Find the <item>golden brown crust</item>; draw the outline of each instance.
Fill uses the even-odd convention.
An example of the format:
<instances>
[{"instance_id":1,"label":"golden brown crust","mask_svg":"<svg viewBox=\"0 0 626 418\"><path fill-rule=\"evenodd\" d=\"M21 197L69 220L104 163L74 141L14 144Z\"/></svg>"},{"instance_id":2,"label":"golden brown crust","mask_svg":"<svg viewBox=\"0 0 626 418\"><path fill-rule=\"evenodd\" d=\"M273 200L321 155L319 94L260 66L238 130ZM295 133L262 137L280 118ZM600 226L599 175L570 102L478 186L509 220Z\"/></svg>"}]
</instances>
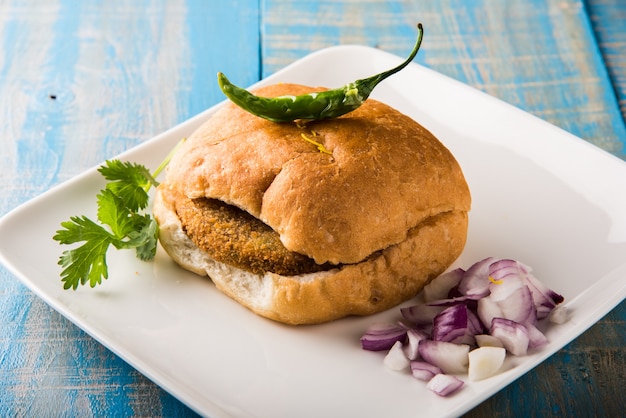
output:
<instances>
[{"instance_id":1,"label":"golden brown crust","mask_svg":"<svg viewBox=\"0 0 626 418\"><path fill-rule=\"evenodd\" d=\"M165 183L173 185L190 198L205 197L214 198L238 206L260 219L280 234L281 240L288 250L308 255L318 263L356 263L373 253L404 240L408 231L431 216L450 211L469 211L470 195L461 170L450 152L427 130L403 114L377 101L369 100L360 108L342 118L300 124L290 123L273 123L251 115L228 103L189 138L171 162ZM256 93L268 96L305 93L316 89L296 85L282 84L264 88ZM303 138L302 134L324 145L333 155L324 154Z\"/></svg>"}]
</instances>

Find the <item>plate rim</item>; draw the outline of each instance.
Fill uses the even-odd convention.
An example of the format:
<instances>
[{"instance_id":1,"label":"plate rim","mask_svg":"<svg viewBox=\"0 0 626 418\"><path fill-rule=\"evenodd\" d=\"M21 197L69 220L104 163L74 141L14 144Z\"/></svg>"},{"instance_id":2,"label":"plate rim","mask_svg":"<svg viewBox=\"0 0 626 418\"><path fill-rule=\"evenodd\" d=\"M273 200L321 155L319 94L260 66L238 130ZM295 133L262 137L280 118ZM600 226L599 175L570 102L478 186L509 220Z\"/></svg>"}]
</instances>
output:
<instances>
[{"instance_id":1,"label":"plate rim","mask_svg":"<svg viewBox=\"0 0 626 418\"><path fill-rule=\"evenodd\" d=\"M148 364L141 360L141 357L113 345L87 322L77 317L62 304L56 301L22 273L12 261L5 257L0 239L0 262L29 289L67 319L165 390L199 413L225 417L228 413L215 403L205 398L205 402L199 402L195 397L176 386L169 377L160 375ZM374 53L391 60L402 61L401 57L375 48L359 45L341 45L318 50L300 59L249 87L254 88L279 80L294 68L311 60L315 60L330 53L350 51L370 57ZM6 224L19 215L25 210L34 207L59 192L82 182L89 176L95 176L97 165L67 180L59 183L42 193L10 210L0 218L0 232L4 229ZM180 129L195 126L205 120L225 104L225 99L198 114L151 138L121 153L114 158L126 158L150 148ZM494 97L488 96L503 105L516 109L548 126L577 139L582 144L621 164L626 168L626 163L618 157L539 118ZM626 287L622 286L613 303L601 307L599 317L590 321L588 325L580 326L579 331L569 341L571 342L624 300ZM564 345L552 347L541 354L539 361L528 363L522 367L523 371L510 381L507 385L534 368L561 349ZM459 406L454 413L466 411L504 388L504 386L478 394L474 404ZM411 64L418 66L436 76L443 78L459 87L472 89L473 93L486 94L472 87L419 64ZM626 264L617 268L620 275Z\"/></svg>"}]
</instances>

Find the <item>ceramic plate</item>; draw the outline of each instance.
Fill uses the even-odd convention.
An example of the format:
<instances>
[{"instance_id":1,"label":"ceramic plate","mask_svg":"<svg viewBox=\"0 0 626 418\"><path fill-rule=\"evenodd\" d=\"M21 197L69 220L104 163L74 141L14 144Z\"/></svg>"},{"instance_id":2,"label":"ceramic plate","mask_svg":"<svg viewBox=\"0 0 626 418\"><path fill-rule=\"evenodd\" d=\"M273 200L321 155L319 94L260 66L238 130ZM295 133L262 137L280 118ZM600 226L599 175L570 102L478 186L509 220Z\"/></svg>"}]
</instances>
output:
<instances>
[{"instance_id":1,"label":"ceramic plate","mask_svg":"<svg viewBox=\"0 0 626 418\"><path fill-rule=\"evenodd\" d=\"M61 222L76 214L95 216L95 196L104 183L94 169L53 189L6 215L0 222L0 251L3 263L36 294L123 359L201 414L216 417L257 417L382 416L456 416L474 407L566 345L626 297L626 163L539 119L469 87L414 63L408 68L384 82L372 95L418 120L443 141L456 156L464 170L474 198L467 247L455 266L465 267L487 256L515 258L533 267L536 277L564 296L571 313L571 321L548 329L549 345L526 356L508 359L503 373L486 380L468 384L456 395L443 399L427 390L425 384L407 374L384 369L381 353L361 351L359 338L370 323L398 318L398 308L368 318L350 318L319 326L289 327L259 317L219 293L209 281L177 268L161 250L153 263L137 262L132 252L109 252L110 278L96 289L82 288L75 292L62 290L57 261L62 248L51 238ZM336 87L399 64L401 58L367 47L342 46L316 52L259 83L291 82ZM118 157L155 167L174 145L215 112L217 106Z\"/></svg>"}]
</instances>

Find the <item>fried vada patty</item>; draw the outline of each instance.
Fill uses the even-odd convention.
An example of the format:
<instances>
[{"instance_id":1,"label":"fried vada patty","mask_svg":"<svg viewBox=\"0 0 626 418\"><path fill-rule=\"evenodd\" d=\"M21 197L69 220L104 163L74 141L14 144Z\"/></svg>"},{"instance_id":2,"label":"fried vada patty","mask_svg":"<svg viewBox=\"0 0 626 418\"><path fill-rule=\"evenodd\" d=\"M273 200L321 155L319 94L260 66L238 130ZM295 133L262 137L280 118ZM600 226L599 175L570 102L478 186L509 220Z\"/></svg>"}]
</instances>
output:
<instances>
[{"instance_id":1,"label":"fried vada patty","mask_svg":"<svg viewBox=\"0 0 626 418\"><path fill-rule=\"evenodd\" d=\"M328 263L321 265L315 263L313 259L301 254L287 250L280 240L279 234L264 223L243 210L216 199L200 198L192 199L179 195L175 202L176 211L187 234L194 243L217 261L257 274L269 272L290 276L328 270L338 266Z\"/></svg>"}]
</instances>

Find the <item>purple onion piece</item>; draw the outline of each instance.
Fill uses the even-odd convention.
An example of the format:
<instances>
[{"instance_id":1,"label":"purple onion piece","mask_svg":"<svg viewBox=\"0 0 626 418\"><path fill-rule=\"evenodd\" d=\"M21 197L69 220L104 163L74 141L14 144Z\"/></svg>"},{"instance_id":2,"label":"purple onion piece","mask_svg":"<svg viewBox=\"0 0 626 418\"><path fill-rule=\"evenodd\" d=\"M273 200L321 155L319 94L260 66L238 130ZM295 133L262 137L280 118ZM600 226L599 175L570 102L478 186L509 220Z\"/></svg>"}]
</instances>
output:
<instances>
[{"instance_id":1,"label":"purple onion piece","mask_svg":"<svg viewBox=\"0 0 626 418\"><path fill-rule=\"evenodd\" d=\"M427 385L428 389L440 396L448 396L461 389L465 382L454 376L443 374L437 374L429 381Z\"/></svg>"},{"instance_id":2,"label":"purple onion piece","mask_svg":"<svg viewBox=\"0 0 626 418\"><path fill-rule=\"evenodd\" d=\"M526 283L532 294L533 300L537 310L537 319L541 319L546 318L557 305L563 302L563 296L546 287L543 283L531 274L528 274L526 278Z\"/></svg>"},{"instance_id":3,"label":"purple onion piece","mask_svg":"<svg viewBox=\"0 0 626 418\"><path fill-rule=\"evenodd\" d=\"M489 276L496 280L504 280L515 277L521 278L525 277L528 272L526 268L520 263L515 260L507 259L502 259L494 262L489 266Z\"/></svg>"},{"instance_id":4,"label":"purple onion piece","mask_svg":"<svg viewBox=\"0 0 626 418\"><path fill-rule=\"evenodd\" d=\"M408 321L415 325L431 325L434 317L442 311L444 307L436 306L431 306L424 304L418 304L409 307L401 308L400 311L402 316Z\"/></svg>"},{"instance_id":5,"label":"purple onion piece","mask_svg":"<svg viewBox=\"0 0 626 418\"><path fill-rule=\"evenodd\" d=\"M529 344L528 348L531 349L541 347L545 345L549 342L547 338L536 326L527 323L526 327L528 331L529 340Z\"/></svg>"},{"instance_id":6,"label":"purple onion piece","mask_svg":"<svg viewBox=\"0 0 626 418\"><path fill-rule=\"evenodd\" d=\"M459 296L446 299L435 300L427 303L427 306L438 307L448 307L468 302L474 300L470 297L466 296Z\"/></svg>"},{"instance_id":7,"label":"purple onion piece","mask_svg":"<svg viewBox=\"0 0 626 418\"><path fill-rule=\"evenodd\" d=\"M429 335L419 330L415 329L408 329L407 332L407 342L404 347L404 351L406 356L409 360L416 360L419 356L419 352L418 350L419 346L419 342L422 340L428 339Z\"/></svg>"},{"instance_id":8,"label":"purple onion piece","mask_svg":"<svg viewBox=\"0 0 626 418\"><path fill-rule=\"evenodd\" d=\"M410 365L412 376L420 380L428 381L438 374L443 374L443 371L438 367L427 362L423 361L411 361Z\"/></svg>"},{"instance_id":9,"label":"purple onion piece","mask_svg":"<svg viewBox=\"0 0 626 418\"><path fill-rule=\"evenodd\" d=\"M451 306L445 309L433 319L433 324L432 339L436 341L443 341L457 343L461 342L464 338L467 332L468 324L468 309L464 304Z\"/></svg>"},{"instance_id":10,"label":"purple onion piece","mask_svg":"<svg viewBox=\"0 0 626 418\"><path fill-rule=\"evenodd\" d=\"M499 304L489 296L479 299L477 309L477 313L485 329L489 329L491 325L493 319L497 317L503 317L503 314Z\"/></svg>"},{"instance_id":11,"label":"purple onion piece","mask_svg":"<svg viewBox=\"0 0 626 418\"><path fill-rule=\"evenodd\" d=\"M423 340L419 342L418 351L422 359L442 369L446 373L466 373L469 361L468 356L470 346L466 344L457 344L443 341Z\"/></svg>"},{"instance_id":12,"label":"purple onion piece","mask_svg":"<svg viewBox=\"0 0 626 418\"><path fill-rule=\"evenodd\" d=\"M363 350L376 351L390 350L396 341L405 342L407 337L407 330L404 328L396 324L374 324L369 327L360 339Z\"/></svg>"},{"instance_id":13,"label":"purple onion piece","mask_svg":"<svg viewBox=\"0 0 626 418\"><path fill-rule=\"evenodd\" d=\"M450 290L458 285L465 272L462 268L456 268L458 269L451 270L437 277L424 287L423 292L424 300L427 302L434 300L438 300L447 298Z\"/></svg>"},{"instance_id":14,"label":"purple onion piece","mask_svg":"<svg viewBox=\"0 0 626 418\"><path fill-rule=\"evenodd\" d=\"M483 325L481 321L478 317L474 310L468 308L468 334L474 336L482 333L487 329Z\"/></svg>"},{"instance_id":15,"label":"purple onion piece","mask_svg":"<svg viewBox=\"0 0 626 418\"><path fill-rule=\"evenodd\" d=\"M460 294L476 299L489 295L489 267L493 262L494 260L491 256L472 265L465 273L458 286L458 290Z\"/></svg>"},{"instance_id":16,"label":"purple onion piece","mask_svg":"<svg viewBox=\"0 0 626 418\"><path fill-rule=\"evenodd\" d=\"M388 352L384 359L385 366L392 370L400 371L405 369L409 367L410 361L406 356L403 349L403 345L400 341L396 341L392 347Z\"/></svg>"},{"instance_id":17,"label":"purple onion piece","mask_svg":"<svg viewBox=\"0 0 626 418\"><path fill-rule=\"evenodd\" d=\"M502 312L503 317L525 325L529 324L534 325L537 321L537 310L534 303L531 292L528 286L524 285L513 292L513 293L503 300L497 302Z\"/></svg>"},{"instance_id":18,"label":"purple onion piece","mask_svg":"<svg viewBox=\"0 0 626 418\"><path fill-rule=\"evenodd\" d=\"M504 278L495 280L495 278L490 276L491 277L489 289L490 289L490 297L494 300L499 301L503 300L507 298L513 293L520 288L525 286L525 279L522 277L514 275L510 275Z\"/></svg>"},{"instance_id":19,"label":"purple onion piece","mask_svg":"<svg viewBox=\"0 0 626 418\"><path fill-rule=\"evenodd\" d=\"M529 346L530 339L528 329L524 325L508 319L502 318L493 318L490 330L490 335L500 339L505 349L514 355L519 356L526 354Z\"/></svg>"}]
</instances>

